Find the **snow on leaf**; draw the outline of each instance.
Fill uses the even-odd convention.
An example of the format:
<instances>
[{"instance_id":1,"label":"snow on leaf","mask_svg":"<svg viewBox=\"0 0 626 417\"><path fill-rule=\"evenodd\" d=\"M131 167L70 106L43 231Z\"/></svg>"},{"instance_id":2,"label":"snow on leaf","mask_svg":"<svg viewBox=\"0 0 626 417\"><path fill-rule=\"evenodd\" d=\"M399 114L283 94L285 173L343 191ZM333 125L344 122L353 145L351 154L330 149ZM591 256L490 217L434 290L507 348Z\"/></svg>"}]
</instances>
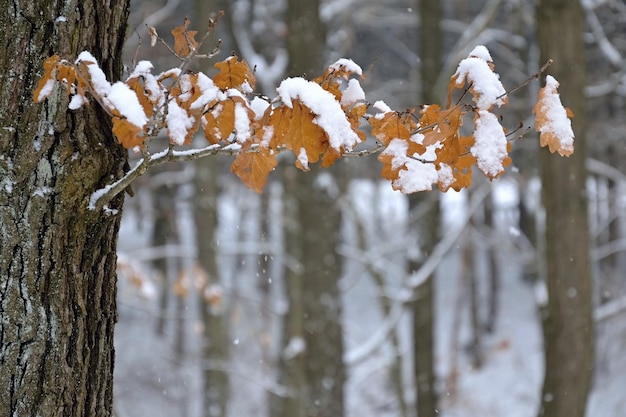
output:
<instances>
[{"instance_id":1,"label":"snow on leaf","mask_svg":"<svg viewBox=\"0 0 626 417\"><path fill-rule=\"evenodd\" d=\"M255 87L256 83L256 79L249 66L245 61L238 61L238 56L232 56L224 60L214 64L214 68L219 70L218 74L213 78L213 82L222 90L235 89L240 89L245 93L250 93Z\"/></svg>"},{"instance_id":2,"label":"snow on leaf","mask_svg":"<svg viewBox=\"0 0 626 417\"><path fill-rule=\"evenodd\" d=\"M393 189L406 194L432 189L432 184L437 182L438 175L434 164L422 161L413 157L414 153L411 150L411 143L417 142L396 138L390 141L384 151L380 154L378 158L383 164L382 177L386 179L391 180Z\"/></svg>"},{"instance_id":3,"label":"snow on leaf","mask_svg":"<svg viewBox=\"0 0 626 417\"><path fill-rule=\"evenodd\" d=\"M111 88L111 85L107 79L106 76L91 53L84 51L79 54L79 55L75 62L78 78L80 79L90 87L92 93L101 98L107 96ZM79 94L82 94L80 90L80 83L79 86Z\"/></svg>"},{"instance_id":4,"label":"snow on leaf","mask_svg":"<svg viewBox=\"0 0 626 417\"><path fill-rule=\"evenodd\" d=\"M147 122L147 117L139 98L133 90L129 86L122 82L117 82L111 86L107 95L103 96L103 100L111 110L115 110L125 117L128 121L141 129L144 127Z\"/></svg>"},{"instance_id":5,"label":"snow on leaf","mask_svg":"<svg viewBox=\"0 0 626 417\"><path fill-rule=\"evenodd\" d=\"M508 99L504 88L497 74L493 70L493 64L491 61L491 57L486 47L479 45L469 54L468 58L463 59L459 64L456 72L451 78L449 85L448 100L447 107L450 107L452 93L455 88L462 89L466 83L470 84L470 91L479 110L490 110L494 105L501 106L507 103Z\"/></svg>"},{"instance_id":6,"label":"snow on leaf","mask_svg":"<svg viewBox=\"0 0 626 417\"><path fill-rule=\"evenodd\" d=\"M198 45L194 38L198 31L189 31L188 28L191 22L188 18L184 18L184 24L174 28L171 32L174 38L174 50L178 56L182 57L186 57L192 52L191 48L196 49Z\"/></svg>"},{"instance_id":7,"label":"snow on leaf","mask_svg":"<svg viewBox=\"0 0 626 417\"><path fill-rule=\"evenodd\" d=\"M37 87L33 93L33 100L35 103L39 103L49 96L51 94L56 81L56 77L57 67L61 59L58 55L53 55L46 59L43 64L44 70L44 74L39 81Z\"/></svg>"},{"instance_id":8,"label":"snow on leaf","mask_svg":"<svg viewBox=\"0 0 626 417\"><path fill-rule=\"evenodd\" d=\"M271 150L264 146L260 146L254 151L250 151L251 143L247 142L242 148L233 162L231 166L231 172L235 173L247 187L261 194L263 188L266 184L269 173L273 171L278 163L275 155Z\"/></svg>"},{"instance_id":9,"label":"snow on leaf","mask_svg":"<svg viewBox=\"0 0 626 417\"><path fill-rule=\"evenodd\" d=\"M546 78L546 83L544 87L540 89L538 100L533 108L532 112L536 115L535 126L536 131L540 132L540 142L542 147L548 146L551 153L557 152L562 156L570 156L574 150L574 133L572 129L570 117L573 117L573 113L562 105L559 94L557 90L559 83L549 74Z\"/></svg>"},{"instance_id":10,"label":"snow on leaf","mask_svg":"<svg viewBox=\"0 0 626 417\"><path fill-rule=\"evenodd\" d=\"M144 86L141 82L141 78L137 77L136 78L132 78L126 81L126 85L134 92L137 97L139 102L142 107L145 114L149 119L153 113L153 105L150 99L147 95Z\"/></svg>"},{"instance_id":11,"label":"snow on leaf","mask_svg":"<svg viewBox=\"0 0 626 417\"><path fill-rule=\"evenodd\" d=\"M302 78L296 77L283 80L277 90L281 100L288 107L293 107L293 102L297 101L309 109L314 116L312 122L320 127L326 133L329 144L333 149L342 153L344 149L351 150L362 140L353 129L344 112L340 104L332 94L325 90L317 83L308 81Z\"/></svg>"},{"instance_id":12,"label":"snow on leaf","mask_svg":"<svg viewBox=\"0 0 626 417\"><path fill-rule=\"evenodd\" d=\"M302 149L306 153L307 161L313 163L317 162L322 154L328 149L329 142L327 133L315 122L316 114L299 100L295 99L290 102L290 106L281 106L274 109L269 118L268 125L273 127L273 136L269 146L273 149L277 149L283 146L292 151L297 155L301 155ZM297 159L296 164L301 170L305 168Z\"/></svg>"},{"instance_id":13,"label":"snow on leaf","mask_svg":"<svg viewBox=\"0 0 626 417\"><path fill-rule=\"evenodd\" d=\"M166 120L168 135L172 144L182 145L190 143L194 132L193 128L196 122L184 109L179 106L176 100L170 100L168 104L168 110Z\"/></svg>"},{"instance_id":14,"label":"snow on leaf","mask_svg":"<svg viewBox=\"0 0 626 417\"><path fill-rule=\"evenodd\" d=\"M471 149L471 153L476 159L477 166L485 175L491 179L496 178L504 172L504 166L509 162L508 153L508 142L503 128L495 115L485 110L479 110L476 114L475 121L474 143Z\"/></svg>"}]
</instances>

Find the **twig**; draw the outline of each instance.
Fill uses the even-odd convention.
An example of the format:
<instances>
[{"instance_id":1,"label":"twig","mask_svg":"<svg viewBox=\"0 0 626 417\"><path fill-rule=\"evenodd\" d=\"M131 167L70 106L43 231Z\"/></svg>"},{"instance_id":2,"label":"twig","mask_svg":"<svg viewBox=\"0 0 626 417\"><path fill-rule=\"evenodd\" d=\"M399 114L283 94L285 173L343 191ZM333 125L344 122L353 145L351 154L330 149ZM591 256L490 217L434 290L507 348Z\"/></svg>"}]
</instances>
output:
<instances>
[{"instance_id":1,"label":"twig","mask_svg":"<svg viewBox=\"0 0 626 417\"><path fill-rule=\"evenodd\" d=\"M545 72L548 67L549 66L553 63L553 59L549 59L539 70L539 71L534 74L530 77L527 80L501 95L496 98L499 99L512 93L524 87L534 80L539 78L543 72Z\"/></svg>"}]
</instances>

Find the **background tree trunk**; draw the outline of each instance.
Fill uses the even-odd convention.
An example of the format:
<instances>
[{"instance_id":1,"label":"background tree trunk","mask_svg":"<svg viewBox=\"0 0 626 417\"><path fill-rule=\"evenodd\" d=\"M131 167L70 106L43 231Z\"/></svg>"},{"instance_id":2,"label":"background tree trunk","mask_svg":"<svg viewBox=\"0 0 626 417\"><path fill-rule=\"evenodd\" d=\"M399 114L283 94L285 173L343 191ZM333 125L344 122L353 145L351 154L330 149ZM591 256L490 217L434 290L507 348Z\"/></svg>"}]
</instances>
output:
<instances>
[{"instance_id":1,"label":"background tree trunk","mask_svg":"<svg viewBox=\"0 0 626 417\"><path fill-rule=\"evenodd\" d=\"M285 286L290 310L284 316L284 348L281 356L283 381L289 391L287 398L274 398L271 416L298 417L342 417L344 410L344 395L345 371L343 361L343 348L341 318L341 301L338 285L341 269L341 261L336 250L340 236L341 215L339 206L336 202L338 189L335 178L332 186L324 186L320 180L322 174L315 165L309 173L302 173L291 167L285 167L285 188L286 246L289 256L298 262L299 268L287 270L285 274ZM325 33L319 14L320 1L289 0L286 19L288 33L287 48L289 58L288 75L313 77L322 71L324 61Z\"/></svg>"},{"instance_id":2,"label":"background tree trunk","mask_svg":"<svg viewBox=\"0 0 626 417\"><path fill-rule=\"evenodd\" d=\"M91 50L109 79L119 79L128 8L128 0L111 0L107 2L38 0L30 2L7 2L0 10L0 41L3 47L0 63L0 384L0 416L111 416L114 351L113 330L116 319L116 247L123 197L116 198L103 213L87 209L91 193L122 175L127 156L113 136L108 118L96 103L74 112L67 111L67 94L59 88L45 104L33 105L32 92L42 71L42 61L54 53L73 60L81 50Z\"/></svg>"},{"instance_id":3,"label":"background tree trunk","mask_svg":"<svg viewBox=\"0 0 626 417\"><path fill-rule=\"evenodd\" d=\"M417 417L427 417L436 415L438 399L436 388L435 361L435 340L434 336L435 316L435 307L434 276L433 274L416 289L415 300L413 306L414 370ZM418 0L419 22L418 29L421 69L420 68L421 102L433 104L440 102L443 97L437 97L434 87L442 66L443 33L440 27L440 23L443 17L443 6L439 0ZM411 213L417 212L423 203L431 206L418 221L413 228L420 238L419 242L421 250L428 256L439 240L440 211L439 206L439 192L429 194L417 193L409 195L409 209ZM418 270L422 263L410 259L408 264L409 274Z\"/></svg>"},{"instance_id":4,"label":"background tree trunk","mask_svg":"<svg viewBox=\"0 0 626 417\"><path fill-rule=\"evenodd\" d=\"M202 408L204 417L223 417L227 415L230 392L228 369L229 351L229 333L227 310L228 301L222 293L221 300L210 302L207 292L211 289L206 287L199 295L200 300L199 304L201 317L204 328L203 349L202 354L204 367L203 376ZM223 288L223 277L221 277L217 262L217 243L218 220L217 212L218 204L221 159L217 158L196 160L195 165L196 173L194 177L195 193L194 215L197 228L196 238L197 242L198 262L208 277L207 286L220 290ZM194 0L194 7L197 14L196 26L203 29L211 15L221 10L227 10L228 3L224 0ZM217 27L218 33L203 45L203 52L210 52L218 38L226 40L222 44L222 59L232 50L231 43L226 35L230 19L222 19ZM205 72L210 69L208 61L201 61L208 68L200 68ZM206 143L203 137L198 140Z\"/></svg>"},{"instance_id":5,"label":"background tree trunk","mask_svg":"<svg viewBox=\"0 0 626 417\"><path fill-rule=\"evenodd\" d=\"M594 326L592 319L592 286L589 247L587 203L585 190L586 175L585 162L587 151L585 132L585 99L583 89L585 85L585 44L583 38L585 23L582 7L579 2L564 0L540 0L538 8L538 39L542 63L551 57L555 62L548 70L565 87L560 90L563 103L571 107L576 116L573 120L573 127L576 135L575 152L569 159L551 155L544 148L540 154L542 174L542 196L546 211L546 240L548 304L545 310L543 320L546 369L539 415L553 417L584 417L593 371Z\"/></svg>"}]
</instances>

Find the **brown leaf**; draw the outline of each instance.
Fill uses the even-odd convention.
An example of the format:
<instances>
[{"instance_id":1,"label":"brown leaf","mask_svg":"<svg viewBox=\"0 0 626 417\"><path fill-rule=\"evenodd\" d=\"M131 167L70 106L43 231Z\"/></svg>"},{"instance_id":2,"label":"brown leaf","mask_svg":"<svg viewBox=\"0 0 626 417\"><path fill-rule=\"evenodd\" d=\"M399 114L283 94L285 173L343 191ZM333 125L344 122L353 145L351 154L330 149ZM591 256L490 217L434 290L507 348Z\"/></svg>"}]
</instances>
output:
<instances>
[{"instance_id":1,"label":"brown leaf","mask_svg":"<svg viewBox=\"0 0 626 417\"><path fill-rule=\"evenodd\" d=\"M436 150L437 159L436 162L438 169L442 169L442 164L446 165L452 169L452 174L454 178L454 182L450 184L445 184L439 183L439 187L444 192L451 188L457 191L470 186L472 182L472 168L476 161L470 150L474 143L474 136L465 136L463 137L454 137L447 140L442 148Z\"/></svg>"},{"instance_id":2,"label":"brown leaf","mask_svg":"<svg viewBox=\"0 0 626 417\"><path fill-rule=\"evenodd\" d=\"M44 70L44 74L39 81L37 87L33 93L33 100L35 103L39 103L49 96L52 92L52 88L55 82L57 67L61 59L58 55L53 55L46 59L43 64Z\"/></svg>"},{"instance_id":3,"label":"brown leaf","mask_svg":"<svg viewBox=\"0 0 626 417\"><path fill-rule=\"evenodd\" d=\"M223 140L227 140L230 135L234 130L235 124L235 102L230 99L218 103L204 115L204 124L203 122L205 137L211 144L216 144Z\"/></svg>"},{"instance_id":4,"label":"brown leaf","mask_svg":"<svg viewBox=\"0 0 626 417\"><path fill-rule=\"evenodd\" d=\"M244 145L231 166L231 171L237 175L247 187L261 194L263 188L266 184L269 173L273 171L278 163L275 155L271 150L264 146L260 146L254 151L250 151L251 143L249 142Z\"/></svg>"},{"instance_id":5,"label":"brown leaf","mask_svg":"<svg viewBox=\"0 0 626 417\"><path fill-rule=\"evenodd\" d=\"M409 140L413 131L417 130L417 123L413 118L411 113L388 112L381 116L380 115L371 117L367 120L372 127L372 135L380 142L385 145L388 145L391 140L398 138L406 140Z\"/></svg>"},{"instance_id":6,"label":"brown leaf","mask_svg":"<svg viewBox=\"0 0 626 417\"><path fill-rule=\"evenodd\" d=\"M238 61L238 56L232 56L224 60L214 64L214 68L219 70L218 74L213 79L216 86L222 90L242 87L246 82L252 90L255 88L256 83L256 79L249 66L245 61Z\"/></svg>"},{"instance_id":7,"label":"brown leaf","mask_svg":"<svg viewBox=\"0 0 626 417\"><path fill-rule=\"evenodd\" d=\"M422 116L420 120L420 128L426 129L423 133L425 137L422 143L426 146L434 144L438 142L444 142L450 138L458 137L458 133L459 129L462 124L462 118L464 114L460 105L447 110L441 111L438 105L431 105L421 110Z\"/></svg>"},{"instance_id":8,"label":"brown leaf","mask_svg":"<svg viewBox=\"0 0 626 417\"><path fill-rule=\"evenodd\" d=\"M194 50L198 47L198 43L194 39L198 31L189 31L188 28L191 23L189 19L185 17L184 24L180 26L174 28L171 32L174 38L174 50L178 56L183 57L187 56L191 53L192 47Z\"/></svg>"},{"instance_id":9,"label":"brown leaf","mask_svg":"<svg viewBox=\"0 0 626 417\"><path fill-rule=\"evenodd\" d=\"M115 116L112 118L113 126L112 130L119 142L123 147L128 149L143 145L145 138L139 134L142 133L142 129L136 126L125 119Z\"/></svg>"},{"instance_id":10,"label":"brown leaf","mask_svg":"<svg viewBox=\"0 0 626 417\"><path fill-rule=\"evenodd\" d=\"M295 165L302 170L308 171L308 163L313 163L317 162L322 154L326 152L329 147L329 141L326 132L318 125L314 123L316 115L306 106L299 100L293 99L291 108L285 105L276 108L270 116L269 125L274 128L272 139L269 146L273 149L278 149L284 147L294 152L298 158Z\"/></svg>"},{"instance_id":11,"label":"brown leaf","mask_svg":"<svg viewBox=\"0 0 626 417\"><path fill-rule=\"evenodd\" d=\"M562 156L570 156L574 151L574 135L569 118L574 116L571 110L563 107L557 89L559 84L552 76L546 76L546 85L540 89L537 102L531 111L536 115L535 126L536 131L540 133L540 143L542 147L548 146L551 153L557 152Z\"/></svg>"}]
</instances>

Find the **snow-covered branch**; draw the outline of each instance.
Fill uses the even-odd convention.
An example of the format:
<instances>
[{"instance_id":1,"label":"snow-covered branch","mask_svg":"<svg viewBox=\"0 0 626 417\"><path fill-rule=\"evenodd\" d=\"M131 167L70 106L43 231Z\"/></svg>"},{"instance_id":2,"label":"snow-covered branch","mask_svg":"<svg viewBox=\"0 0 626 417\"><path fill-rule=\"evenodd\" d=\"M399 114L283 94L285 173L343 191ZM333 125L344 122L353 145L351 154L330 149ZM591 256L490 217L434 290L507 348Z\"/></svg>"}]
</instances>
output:
<instances>
[{"instance_id":1,"label":"snow-covered branch","mask_svg":"<svg viewBox=\"0 0 626 417\"><path fill-rule=\"evenodd\" d=\"M233 144L223 145L215 144L203 148L180 151L174 150L172 146L160 152L153 154L145 153L144 157L139 160L136 165L121 178L115 182L101 189L95 191L91 196L89 203L89 208L93 210L99 210L106 206L113 198L126 189L138 178L144 174L148 169L162 164L167 162L182 161L190 161L211 155L234 155L239 153L241 149L240 144Z\"/></svg>"}]
</instances>

